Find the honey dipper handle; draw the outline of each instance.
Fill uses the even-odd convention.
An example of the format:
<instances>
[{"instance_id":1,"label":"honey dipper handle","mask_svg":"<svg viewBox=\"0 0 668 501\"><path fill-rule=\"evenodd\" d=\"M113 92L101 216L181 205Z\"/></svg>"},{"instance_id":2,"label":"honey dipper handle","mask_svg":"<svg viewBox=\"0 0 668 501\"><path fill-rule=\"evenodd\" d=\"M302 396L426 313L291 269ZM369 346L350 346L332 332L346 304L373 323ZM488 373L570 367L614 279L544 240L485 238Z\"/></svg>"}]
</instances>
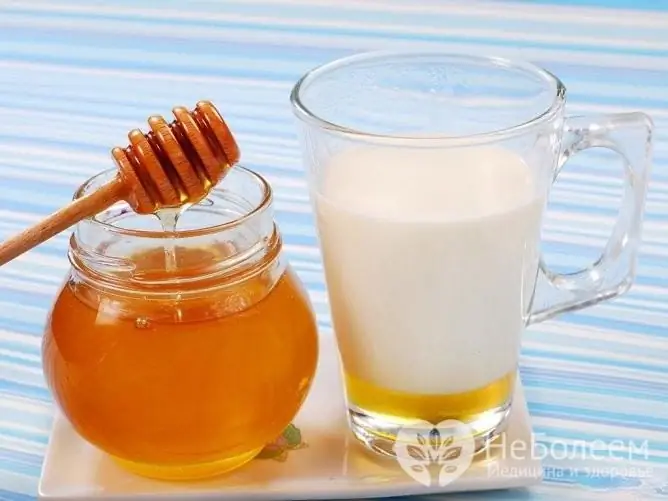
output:
<instances>
[{"instance_id":1,"label":"honey dipper handle","mask_svg":"<svg viewBox=\"0 0 668 501\"><path fill-rule=\"evenodd\" d=\"M1 266L80 221L103 210L122 198L125 192L125 187L120 179L116 178L90 194L76 200L19 234L14 236L0 244L0 266Z\"/></svg>"}]
</instances>

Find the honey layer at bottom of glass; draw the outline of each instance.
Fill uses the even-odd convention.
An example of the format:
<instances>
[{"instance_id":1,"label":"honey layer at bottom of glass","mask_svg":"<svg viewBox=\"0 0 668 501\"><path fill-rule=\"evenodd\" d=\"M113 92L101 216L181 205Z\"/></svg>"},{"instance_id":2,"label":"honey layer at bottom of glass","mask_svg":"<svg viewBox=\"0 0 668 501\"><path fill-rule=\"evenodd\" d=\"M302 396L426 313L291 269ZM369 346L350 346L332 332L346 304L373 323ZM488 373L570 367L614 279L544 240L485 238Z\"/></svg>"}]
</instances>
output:
<instances>
[{"instance_id":1,"label":"honey layer at bottom of glass","mask_svg":"<svg viewBox=\"0 0 668 501\"><path fill-rule=\"evenodd\" d=\"M516 373L513 371L483 386L463 392L438 394L411 393L389 389L376 384L365 381L345 372L345 383L348 402L350 406L389 423L393 423L399 426L406 425L416 421L426 421L435 425L445 420L455 420L465 423L473 422L485 413L502 407L510 401L514 388Z\"/></svg>"}]
</instances>

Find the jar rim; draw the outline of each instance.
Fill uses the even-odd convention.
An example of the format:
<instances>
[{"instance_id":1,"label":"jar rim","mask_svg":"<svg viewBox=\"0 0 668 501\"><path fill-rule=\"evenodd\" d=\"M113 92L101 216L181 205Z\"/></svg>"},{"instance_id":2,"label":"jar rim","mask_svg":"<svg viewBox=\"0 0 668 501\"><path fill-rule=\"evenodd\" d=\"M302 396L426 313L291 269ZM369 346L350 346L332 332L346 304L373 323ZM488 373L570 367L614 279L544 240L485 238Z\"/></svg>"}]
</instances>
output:
<instances>
[{"instance_id":1,"label":"jar rim","mask_svg":"<svg viewBox=\"0 0 668 501\"><path fill-rule=\"evenodd\" d=\"M189 238L210 235L236 228L244 224L257 215L263 212L270 207L273 197L271 186L263 176L252 170L237 163L233 168L247 176L259 186L261 191L261 200L235 219L218 224L201 228L176 230L170 233L170 238ZM165 231L133 229L119 227L111 223L96 219L97 214L83 220L98 226L105 231L124 236L161 239L165 237ZM111 168L97 173L86 180L74 193L73 200L81 198L92 185L101 178L107 176L111 179L116 172L117 168ZM222 190L223 179L220 183L212 188L211 192Z\"/></svg>"}]
</instances>

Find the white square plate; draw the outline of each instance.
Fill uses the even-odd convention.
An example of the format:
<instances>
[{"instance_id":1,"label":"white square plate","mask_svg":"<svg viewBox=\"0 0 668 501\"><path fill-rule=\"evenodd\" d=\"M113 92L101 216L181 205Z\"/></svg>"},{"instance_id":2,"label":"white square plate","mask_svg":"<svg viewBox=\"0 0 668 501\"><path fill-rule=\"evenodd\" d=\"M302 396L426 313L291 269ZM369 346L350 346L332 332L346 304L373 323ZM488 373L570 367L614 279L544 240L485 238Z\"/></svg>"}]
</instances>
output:
<instances>
[{"instance_id":1,"label":"white square plate","mask_svg":"<svg viewBox=\"0 0 668 501\"><path fill-rule=\"evenodd\" d=\"M517 389L507 431L488 458L474 462L457 480L444 486L434 485L427 487L412 479L393 459L380 457L366 451L352 436L347 427L337 351L332 335L323 335L321 339L319 367L312 391L294 423L300 430L306 446L284 452L279 458L254 460L246 466L217 479L192 483L171 483L140 478L124 471L101 452L80 438L61 414L56 415L39 485L39 498L47 500L128 500L140 497L146 501L183 499L196 500L286 500L368 498L400 495L513 488L536 484L542 480L542 467L535 455L527 452L533 445L528 413L521 386ZM526 446L521 457L510 457L510 444L515 444L514 450L523 450L516 442L523 442Z\"/></svg>"}]
</instances>

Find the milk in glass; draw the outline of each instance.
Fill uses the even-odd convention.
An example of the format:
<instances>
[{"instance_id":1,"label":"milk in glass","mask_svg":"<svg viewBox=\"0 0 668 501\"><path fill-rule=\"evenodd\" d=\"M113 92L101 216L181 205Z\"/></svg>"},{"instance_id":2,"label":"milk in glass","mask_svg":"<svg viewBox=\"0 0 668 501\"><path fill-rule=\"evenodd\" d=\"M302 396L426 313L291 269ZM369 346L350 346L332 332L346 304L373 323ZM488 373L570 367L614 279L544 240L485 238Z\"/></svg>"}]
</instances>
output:
<instances>
[{"instance_id":1,"label":"milk in glass","mask_svg":"<svg viewBox=\"0 0 668 501\"><path fill-rule=\"evenodd\" d=\"M321 185L314 199L334 327L343 361L349 405L395 420L456 418L464 420L506 403L512 392L520 342L537 275L541 215L545 204L545 193L531 168L514 152L497 147L439 149L376 148L371 146L334 155L325 167Z\"/></svg>"}]
</instances>

